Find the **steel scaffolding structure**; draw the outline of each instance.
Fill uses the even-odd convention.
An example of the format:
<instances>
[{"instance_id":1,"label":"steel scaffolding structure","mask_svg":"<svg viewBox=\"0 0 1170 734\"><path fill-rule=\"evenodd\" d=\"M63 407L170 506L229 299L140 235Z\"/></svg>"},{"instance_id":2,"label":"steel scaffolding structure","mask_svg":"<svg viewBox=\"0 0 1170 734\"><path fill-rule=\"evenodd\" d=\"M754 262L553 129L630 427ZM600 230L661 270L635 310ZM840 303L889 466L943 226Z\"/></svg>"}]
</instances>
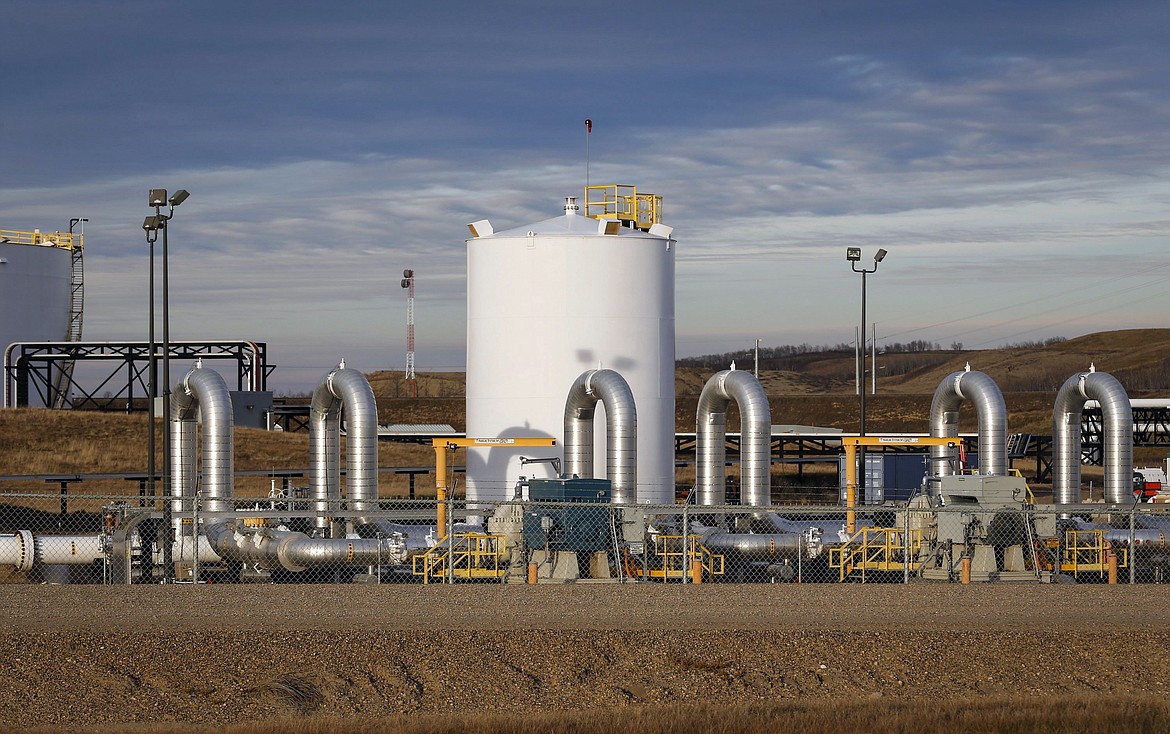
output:
<instances>
[{"instance_id":1,"label":"steel scaffolding structure","mask_svg":"<svg viewBox=\"0 0 1170 734\"><path fill-rule=\"evenodd\" d=\"M3 407L28 407L33 396L44 406L134 411L145 409L149 393L150 346L148 342L16 342L6 348L3 361ZM242 341L192 341L170 342L169 358L180 360L211 360L234 361L236 368L236 390L266 391L267 379L273 368L267 364L265 342ZM62 365L76 362L112 363L112 367L83 382L71 369L61 383ZM160 363L162 344L156 344L155 364Z\"/></svg>"}]
</instances>

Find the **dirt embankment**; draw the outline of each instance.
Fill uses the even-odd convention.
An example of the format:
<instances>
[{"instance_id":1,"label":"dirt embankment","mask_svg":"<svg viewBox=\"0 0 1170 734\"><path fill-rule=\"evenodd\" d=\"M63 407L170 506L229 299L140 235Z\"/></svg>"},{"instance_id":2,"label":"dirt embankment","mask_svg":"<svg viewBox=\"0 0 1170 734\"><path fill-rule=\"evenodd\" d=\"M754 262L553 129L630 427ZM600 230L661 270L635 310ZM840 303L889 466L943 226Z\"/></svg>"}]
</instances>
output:
<instances>
[{"instance_id":1,"label":"dirt embankment","mask_svg":"<svg viewBox=\"0 0 1170 734\"><path fill-rule=\"evenodd\" d=\"M7 623L0 636L6 683L0 690L0 729L172 721L209 725L309 714L373 717L402 713L588 709L621 705L875 698L950 700L991 696L1165 695L1170 684L1169 633L1158 630L1157 619L1170 600L1168 587L958 586L919 584L908 586L769 586L371 587L274 586L256 587L0 587L0 605Z\"/></svg>"}]
</instances>

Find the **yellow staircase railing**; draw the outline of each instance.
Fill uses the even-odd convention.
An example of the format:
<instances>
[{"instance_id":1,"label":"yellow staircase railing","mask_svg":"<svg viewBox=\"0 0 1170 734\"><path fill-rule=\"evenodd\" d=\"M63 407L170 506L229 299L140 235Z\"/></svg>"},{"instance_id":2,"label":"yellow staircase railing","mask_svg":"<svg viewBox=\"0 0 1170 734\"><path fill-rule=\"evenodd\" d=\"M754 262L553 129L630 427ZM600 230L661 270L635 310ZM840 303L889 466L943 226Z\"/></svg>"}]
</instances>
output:
<instances>
[{"instance_id":1,"label":"yellow staircase railing","mask_svg":"<svg viewBox=\"0 0 1170 734\"><path fill-rule=\"evenodd\" d=\"M700 566L705 577L722 576L725 572L725 555L714 553L701 543L702 535L691 534L686 537L685 549L682 535L659 535L655 537L654 557L659 563L643 569L631 569L632 574L649 578L667 580L689 578L696 566Z\"/></svg>"},{"instance_id":2,"label":"yellow staircase railing","mask_svg":"<svg viewBox=\"0 0 1170 734\"><path fill-rule=\"evenodd\" d=\"M1106 539L1104 530L1096 529L1094 530L1070 530L1066 531L1060 570L1076 576L1081 573L1107 574L1109 569L1109 552L1115 554L1118 569L1128 567L1128 547L1114 548L1111 542Z\"/></svg>"},{"instance_id":3,"label":"yellow staircase railing","mask_svg":"<svg viewBox=\"0 0 1170 734\"><path fill-rule=\"evenodd\" d=\"M508 562L505 536L470 532L453 534L449 545L445 540L413 558L413 575L421 577L424 584L450 579L467 580L501 579L508 573Z\"/></svg>"},{"instance_id":4,"label":"yellow staircase railing","mask_svg":"<svg viewBox=\"0 0 1170 734\"><path fill-rule=\"evenodd\" d=\"M829 568L838 569L840 582L855 575L864 583L868 572L904 571L918 554L922 544L920 531L916 529L908 530L900 528L866 527L860 529L843 545L829 549Z\"/></svg>"}]
</instances>

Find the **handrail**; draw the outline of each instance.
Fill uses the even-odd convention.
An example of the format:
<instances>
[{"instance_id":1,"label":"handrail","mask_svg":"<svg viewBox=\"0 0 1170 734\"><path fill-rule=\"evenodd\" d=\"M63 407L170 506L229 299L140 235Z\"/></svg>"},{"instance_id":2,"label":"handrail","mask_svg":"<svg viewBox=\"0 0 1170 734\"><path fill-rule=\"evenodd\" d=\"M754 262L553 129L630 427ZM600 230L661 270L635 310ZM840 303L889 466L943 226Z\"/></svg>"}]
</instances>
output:
<instances>
[{"instance_id":1,"label":"handrail","mask_svg":"<svg viewBox=\"0 0 1170 734\"><path fill-rule=\"evenodd\" d=\"M662 209L662 197L651 193L638 193L636 186L619 184L604 184L585 187L585 215L599 219L607 219L633 222L636 228L647 229L661 221Z\"/></svg>"},{"instance_id":2,"label":"handrail","mask_svg":"<svg viewBox=\"0 0 1170 734\"><path fill-rule=\"evenodd\" d=\"M1106 530L1096 529L1066 531L1060 570L1070 572L1075 576L1081 573L1105 573L1108 569L1108 555L1111 551L1116 555L1118 568L1128 567L1129 549L1125 547L1114 548L1112 543L1105 538Z\"/></svg>"},{"instance_id":3,"label":"handrail","mask_svg":"<svg viewBox=\"0 0 1170 734\"><path fill-rule=\"evenodd\" d=\"M829 567L839 569L839 579L843 581L856 570L860 570L863 583L867 570L882 571L904 570L906 566L921 548L921 531L917 529L878 527L866 527L859 530L843 545L829 549Z\"/></svg>"},{"instance_id":4,"label":"handrail","mask_svg":"<svg viewBox=\"0 0 1170 734\"><path fill-rule=\"evenodd\" d=\"M507 571L506 557L507 553L505 536L475 532L453 534L452 543L441 542L429 548L423 553L413 558L412 575L421 576L425 585L433 578L446 577L449 565L452 577L467 580L489 578L500 579Z\"/></svg>"},{"instance_id":5,"label":"handrail","mask_svg":"<svg viewBox=\"0 0 1170 734\"><path fill-rule=\"evenodd\" d=\"M60 232L46 233L36 230L31 232L25 231L0 229L0 242L10 244L56 247L68 250L83 249L83 236L79 233Z\"/></svg>"},{"instance_id":6,"label":"handrail","mask_svg":"<svg viewBox=\"0 0 1170 734\"><path fill-rule=\"evenodd\" d=\"M703 536L696 534L688 534L684 548L683 535L655 535L654 555L661 560L661 567L644 569L641 574L657 578L682 578L696 562L711 576L719 576L725 574L725 556L714 552L700 542Z\"/></svg>"}]
</instances>

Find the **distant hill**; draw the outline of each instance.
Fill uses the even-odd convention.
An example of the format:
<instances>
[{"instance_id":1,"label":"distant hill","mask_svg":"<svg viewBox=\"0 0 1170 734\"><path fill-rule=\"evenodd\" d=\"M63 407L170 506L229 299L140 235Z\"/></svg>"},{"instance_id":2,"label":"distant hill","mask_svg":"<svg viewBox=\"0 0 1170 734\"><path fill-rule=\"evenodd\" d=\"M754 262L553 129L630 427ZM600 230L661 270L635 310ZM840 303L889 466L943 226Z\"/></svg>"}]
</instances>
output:
<instances>
[{"instance_id":1,"label":"distant hill","mask_svg":"<svg viewBox=\"0 0 1170 734\"><path fill-rule=\"evenodd\" d=\"M876 431L926 430L931 397L945 376L970 364L972 369L988 373L1006 395L1010 431L1051 433L1051 411L1057 389L1071 375L1092 365L1117 377L1133 398L1170 395L1170 329L1139 329L1096 333L1045 346L976 350L940 350L877 354L878 394L868 399L867 427ZM858 404L854 384L854 356L851 351L838 350L786 356L782 359L762 359L760 380L771 400L774 423L827 426L855 430L858 423ZM417 379L419 399L408 398L401 372L379 372L370 376L384 420L399 422L442 422L464 429L464 373L421 373ZM677 430L694 431L696 401L707 379L718 370L712 367L681 367L676 370ZM974 429L973 411L964 408L962 430ZM742 361L737 367L751 369L751 365ZM737 422L734 407L729 418Z\"/></svg>"},{"instance_id":2,"label":"distant hill","mask_svg":"<svg viewBox=\"0 0 1170 734\"><path fill-rule=\"evenodd\" d=\"M945 376L971 363L972 368L988 373L1002 388L1009 412L1009 431L1050 435L1055 391L1068 377L1092 364L1118 378L1132 397L1170 397L1170 329L1117 331L1094 334L1041 348L878 354L878 393L867 400L867 427L872 431L926 431L932 395ZM0 410L0 474L142 471L146 434L146 415L33 409ZM823 425L853 432L858 426L859 401L854 391L852 353L808 353L782 371L762 364L761 380L770 398L773 424ZM368 376L377 396L381 422L448 423L462 431L465 427L464 373L427 373L418 375L419 398L407 397L401 372L381 372ZM281 434L241 428L236 433L236 468L259 469L308 465L308 434ZM714 368L679 368L676 373L676 431L694 431L697 398ZM381 444L382 465L426 465L433 459L429 447ZM968 405L961 410L960 431L975 431L974 408ZM1161 461L1166 449L1134 449L1138 461ZM739 420L734 404L729 411L729 428L735 431ZM266 492L266 481L261 476L249 491ZM110 490L125 485L124 480L114 479ZM156 445L161 466L162 435Z\"/></svg>"}]
</instances>

